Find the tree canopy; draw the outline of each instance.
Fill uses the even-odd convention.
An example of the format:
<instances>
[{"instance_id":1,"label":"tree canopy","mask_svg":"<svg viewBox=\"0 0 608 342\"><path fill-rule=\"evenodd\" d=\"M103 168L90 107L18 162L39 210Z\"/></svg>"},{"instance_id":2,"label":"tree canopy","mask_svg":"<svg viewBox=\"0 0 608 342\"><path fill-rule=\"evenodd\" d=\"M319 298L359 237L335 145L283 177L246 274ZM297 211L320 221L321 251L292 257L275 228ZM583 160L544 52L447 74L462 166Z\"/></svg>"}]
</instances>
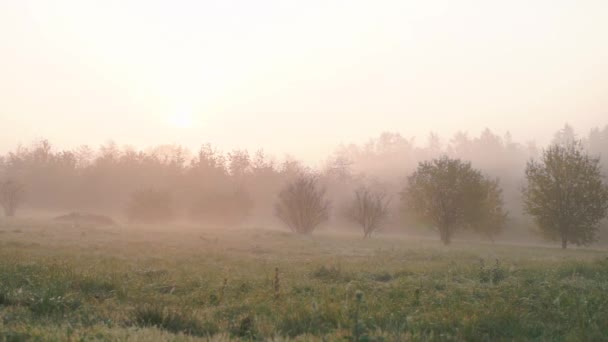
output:
<instances>
[{"instance_id":1,"label":"tree canopy","mask_svg":"<svg viewBox=\"0 0 608 342\"><path fill-rule=\"evenodd\" d=\"M301 174L287 184L279 194L275 209L276 216L288 226L292 231L302 234L311 234L316 227L325 221L329 219L329 203L325 198L325 188L320 185L317 177L309 174Z\"/></svg>"},{"instance_id":2,"label":"tree canopy","mask_svg":"<svg viewBox=\"0 0 608 342\"><path fill-rule=\"evenodd\" d=\"M527 185L523 192L525 212L534 217L536 223L545 237L552 240L561 240L562 248L567 248L568 242L577 245L587 245L595 240L600 221L606 217L608 208L608 186L603 182L599 158L592 157L585 153L581 142L575 141L565 144L554 144L544 151L540 161L533 160L528 163L526 169Z\"/></svg>"},{"instance_id":3,"label":"tree canopy","mask_svg":"<svg viewBox=\"0 0 608 342\"><path fill-rule=\"evenodd\" d=\"M441 241L445 244L449 244L455 231L460 228L474 228L481 232L495 231L496 228L487 228L492 225L502 225L505 215L502 209L502 197L497 181L492 181L483 176L480 171L473 168L469 162L464 162L459 159L452 159L445 156L428 162L421 162L417 169L408 179L408 185L402 193L402 198L408 212L428 223L439 231Z\"/></svg>"}]
</instances>

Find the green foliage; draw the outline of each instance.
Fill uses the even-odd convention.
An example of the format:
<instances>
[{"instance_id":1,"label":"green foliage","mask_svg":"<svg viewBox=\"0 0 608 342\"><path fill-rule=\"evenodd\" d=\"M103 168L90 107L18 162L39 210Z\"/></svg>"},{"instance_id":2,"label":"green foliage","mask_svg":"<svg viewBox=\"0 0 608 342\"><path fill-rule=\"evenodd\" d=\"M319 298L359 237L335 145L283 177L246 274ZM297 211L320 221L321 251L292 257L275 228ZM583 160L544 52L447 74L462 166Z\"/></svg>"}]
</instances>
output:
<instances>
[{"instance_id":1,"label":"green foliage","mask_svg":"<svg viewBox=\"0 0 608 342\"><path fill-rule=\"evenodd\" d=\"M450 249L441 248L438 243L395 236L364 240L357 235L320 234L313 239L301 239L279 232L242 230L206 231L209 240L196 239L201 233L170 226L171 234L159 233L157 227L138 227L127 232L123 227L109 227L87 242L71 230L54 230L63 245L37 236L39 228L49 228L31 223L16 238L21 244L11 244L0 240L0 294L4 294L0 308L0 340L65 341L69 340L218 341L260 340L301 341L386 341L431 340L483 341L496 340L604 340L608 333L608 307L605 299L608 286L608 262L605 251L583 250L562 251L549 248L479 244L456 241ZM280 271L280 297L275 296L274 282L277 266ZM250 248L253 243L267 251L263 259ZM102 247L93 250L87 243ZM395 245L392 249L377 247ZM170 285L175 291L164 291Z\"/></svg>"},{"instance_id":2,"label":"green foliage","mask_svg":"<svg viewBox=\"0 0 608 342\"><path fill-rule=\"evenodd\" d=\"M321 307L315 302L310 303L298 303L298 305L292 306L282 317L277 324L277 328L280 333L285 336L294 337L305 335L313 335L317 336L327 334L338 328L343 321L342 315L339 309L334 305L327 303Z\"/></svg>"},{"instance_id":3,"label":"green foliage","mask_svg":"<svg viewBox=\"0 0 608 342\"><path fill-rule=\"evenodd\" d=\"M381 282L388 282L394 279L394 278L390 273L386 272L381 272L379 273L375 273L371 275L371 278L376 281Z\"/></svg>"},{"instance_id":4,"label":"green foliage","mask_svg":"<svg viewBox=\"0 0 608 342\"><path fill-rule=\"evenodd\" d=\"M493 268L486 267L483 259L481 259L480 262L479 279L481 283L486 283L497 284L502 281L507 277L507 273L502 267L499 260L497 258L495 264Z\"/></svg>"},{"instance_id":5,"label":"green foliage","mask_svg":"<svg viewBox=\"0 0 608 342\"><path fill-rule=\"evenodd\" d=\"M81 304L79 300L65 296L53 295L52 291L46 292L46 291L40 294L35 294L31 299L28 305L31 312L36 315L41 316L62 315L67 312L77 309Z\"/></svg>"},{"instance_id":6,"label":"green foliage","mask_svg":"<svg viewBox=\"0 0 608 342\"><path fill-rule=\"evenodd\" d=\"M410 213L429 223L439 231L441 240L444 244L449 244L456 229L463 228L473 228L484 235L492 237L502 229L506 215L503 211L502 193L498 185L498 181L486 179L478 170L472 168L471 163L445 157L426 162L419 163L417 170L408 179L408 186L402 193L402 199L409 213Z\"/></svg>"},{"instance_id":7,"label":"green foliage","mask_svg":"<svg viewBox=\"0 0 608 342\"><path fill-rule=\"evenodd\" d=\"M112 297L115 293L117 289L116 285L111 281L107 279L100 279L89 276L73 282L71 286L75 290L97 299L106 299Z\"/></svg>"},{"instance_id":8,"label":"green foliage","mask_svg":"<svg viewBox=\"0 0 608 342\"><path fill-rule=\"evenodd\" d=\"M255 321L253 316L248 314L240 317L236 320L232 320L229 330L232 335L241 338L245 338L250 340L255 339L257 336L255 328Z\"/></svg>"},{"instance_id":9,"label":"green foliage","mask_svg":"<svg viewBox=\"0 0 608 342\"><path fill-rule=\"evenodd\" d=\"M345 272L340 268L335 266L331 266L327 267L324 264L315 270L312 274L312 277L323 281L330 282L347 282L352 279L351 275Z\"/></svg>"},{"instance_id":10,"label":"green foliage","mask_svg":"<svg viewBox=\"0 0 608 342\"><path fill-rule=\"evenodd\" d=\"M204 324L194 318L190 317L192 315L172 310L159 306L147 305L135 309L133 316L133 324L143 327L155 327L175 333L183 333L188 335L203 336L210 336L218 333L218 328L213 324L206 322Z\"/></svg>"},{"instance_id":11,"label":"green foliage","mask_svg":"<svg viewBox=\"0 0 608 342\"><path fill-rule=\"evenodd\" d=\"M484 190L484 198L480 205L480 209L477 213L477 217L472 224L472 228L479 234L493 241L495 237L503 231L506 225L507 215L503 208L504 204L503 200L502 191L500 187L498 179L485 179L482 181Z\"/></svg>"},{"instance_id":12,"label":"green foliage","mask_svg":"<svg viewBox=\"0 0 608 342\"><path fill-rule=\"evenodd\" d=\"M568 243L579 245L587 245L595 241L600 221L605 218L608 212L608 186L603 182L599 158L591 157L585 153L580 142L573 142L566 144L555 144L544 150L541 161L530 161L526 167L527 186L524 190L524 211L534 217L536 223L545 237L552 240L561 240L562 248L566 248Z\"/></svg>"}]
</instances>

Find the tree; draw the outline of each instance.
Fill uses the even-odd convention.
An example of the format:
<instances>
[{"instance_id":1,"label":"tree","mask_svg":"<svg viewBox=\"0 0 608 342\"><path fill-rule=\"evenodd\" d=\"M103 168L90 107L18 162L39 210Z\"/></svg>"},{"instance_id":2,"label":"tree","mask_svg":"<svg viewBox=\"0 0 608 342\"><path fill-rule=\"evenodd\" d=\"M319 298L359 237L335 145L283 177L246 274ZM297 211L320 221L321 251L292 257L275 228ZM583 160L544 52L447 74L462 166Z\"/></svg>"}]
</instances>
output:
<instances>
[{"instance_id":1,"label":"tree","mask_svg":"<svg viewBox=\"0 0 608 342\"><path fill-rule=\"evenodd\" d=\"M289 182L279 194L278 201L275 206L275 215L282 221L293 231L300 234L311 234L314 229L329 218L330 204L325 198L325 188L320 185L318 179L315 175L307 174L300 174L293 181Z\"/></svg>"},{"instance_id":2,"label":"tree","mask_svg":"<svg viewBox=\"0 0 608 342\"><path fill-rule=\"evenodd\" d=\"M364 238L370 238L373 232L377 231L388 216L389 212L388 207L390 203L390 200L387 196L386 192L380 191L372 191L369 187L363 186L355 190L355 196L350 204L347 208L346 215L349 219L358 224L363 228Z\"/></svg>"},{"instance_id":3,"label":"tree","mask_svg":"<svg viewBox=\"0 0 608 342\"><path fill-rule=\"evenodd\" d=\"M475 223L471 227L479 234L494 242L495 237L503 231L506 225L507 215L503 208L504 204L502 193L498 179L485 179L483 184L484 192L484 201L483 199L481 210L478 211L479 216Z\"/></svg>"},{"instance_id":4,"label":"tree","mask_svg":"<svg viewBox=\"0 0 608 342\"><path fill-rule=\"evenodd\" d=\"M562 146L567 146L577 142L576 134L573 127L566 123L563 128L556 132L553 139L552 144Z\"/></svg>"},{"instance_id":5,"label":"tree","mask_svg":"<svg viewBox=\"0 0 608 342\"><path fill-rule=\"evenodd\" d=\"M566 249L569 242L578 245L587 245L595 240L600 221L606 217L608 209L608 186L603 182L599 158L593 158L586 154L580 141L576 141L568 144L554 144L544 151L540 161L529 161L526 168L527 185L523 190L525 212L534 217L536 223L546 238L553 240L561 240L562 248Z\"/></svg>"},{"instance_id":6,"label":"tree","mask_svg":"<svg viewBox=\"0 0 608 342\"><path fill-rule=\"evenodd\" d=\"M0 182L0 205L3 207L5 216L9 217L13 217L15 215L17 208L21 203L23 199L24 195L24 188L23 184L13 180L8 180Z\"/></svg>"},{"instance_id":7,"label":"tree","mask_svg":"<svg viewBox=\"0 0 608 342\"><path fill-rule=\"evenodd\" d=\"M249 154L246 150L234 150L230 153L228 153L228 169L231 175L238 180L242 180L245 174L250 170L251 166L251 162Z\"/></svg>"},{"instance_id":8,"label":"tree","mask_svg":"<svg viewBox=\"0 0 608 342\"><path fill-rule=\"evenodd\" d=\"M172 198L169 192L151 188L135 191L131 196L131 198L127 208L127 216L131 222L156 223L167 222L173 218Z\"/></svg>"},{"instance_id":9,"label":"tree","mask_svg":"<svg viewBox=\"0 0 608 342\"><path fill-rule=\"evenodd\" d=\"M442 242L446 245L450 243L455 230L462 228L475 228L480 229L490 222L489 218L502 211L502 199L497 184L485 178L480 171L473 169L471 163L445 157L420 163L417 169L408 179L408 186L401 194L407 210L417 217L430 224L438 230ZM496 197L490 202L491 197Z\"/></svg>"}]
</instances>

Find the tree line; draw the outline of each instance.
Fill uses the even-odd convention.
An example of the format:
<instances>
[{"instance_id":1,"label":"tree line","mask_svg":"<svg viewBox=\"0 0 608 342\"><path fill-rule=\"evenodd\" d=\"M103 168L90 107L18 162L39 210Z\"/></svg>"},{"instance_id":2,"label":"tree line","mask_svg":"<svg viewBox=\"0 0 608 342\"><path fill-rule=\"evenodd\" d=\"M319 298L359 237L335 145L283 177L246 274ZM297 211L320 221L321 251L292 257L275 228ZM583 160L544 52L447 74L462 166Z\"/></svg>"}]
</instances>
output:
<instances>
[{"instance_id":1,"label":"tree line","mask_svg":"<svg viewBox=\"0 0 608 342\"><path fill-rule=\"evenodd\" d=\"M0 157L0 202L7 216L13 216L21 202L31 209L101 211L113 214L123 214L132 222L161 222L182 218L208 223L233 224L248 220L261 221L276 217L296 233L311 233L320 223L339 219L359 225L366 238L396 217L405 217L408 222L435 228L444 243L449 243L457 230L466 229L491 239L529 219L548 238L561 240L564 248L568 243L587 244L595 240L606 211L604 174L607 166L601 164L599 156L608 154L608 128L592 130L587 137L579 138L571 127L567 125L557 133L550 147L542 151L532 143L514 143L509 134L501 137L486 129L478 138L470 138L464 133L458 133L448 142L441 141L438 136L431 134L426 145L421 147L398 134L385 133L363 145L344 145L335 150L322 168L314 170L289 156L280 162L261 151L252 154L242 149L223 154L207 144L194 154L179 146L166 145L142 151L109 143L96 150L86 146L66 151L55 151L47 140L28 147L20 147Z\"/></svg>"}]
</instances>

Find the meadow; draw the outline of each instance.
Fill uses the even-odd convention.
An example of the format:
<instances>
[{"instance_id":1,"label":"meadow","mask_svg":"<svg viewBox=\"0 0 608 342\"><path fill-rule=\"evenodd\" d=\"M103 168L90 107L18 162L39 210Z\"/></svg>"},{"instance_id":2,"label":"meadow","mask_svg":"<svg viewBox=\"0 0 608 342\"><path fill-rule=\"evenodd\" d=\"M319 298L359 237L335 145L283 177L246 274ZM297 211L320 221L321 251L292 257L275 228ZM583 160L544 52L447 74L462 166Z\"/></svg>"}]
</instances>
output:
<instances>
[{"instance_id":1,"label":"meadow","mask_svg":"<svg viewBox=\"0 0 608 342\"><path fill-rule=\"evenodd\" d=\"M0 220L0 341L85 341L89 340L170 341L222 341L245 340L294 341L431 341L464 340L477 341L520 340L593 341L608 340L608 251L604 249L561 249L557 246L511 245L456 240L447 247L432 239L382 234L363 240L358 231L339 233L327 229L305 237L267 228L220 228L173 224L152 226L124 225L102 227L69 224L35 219Z\"/></svg>"}]
</instances>

